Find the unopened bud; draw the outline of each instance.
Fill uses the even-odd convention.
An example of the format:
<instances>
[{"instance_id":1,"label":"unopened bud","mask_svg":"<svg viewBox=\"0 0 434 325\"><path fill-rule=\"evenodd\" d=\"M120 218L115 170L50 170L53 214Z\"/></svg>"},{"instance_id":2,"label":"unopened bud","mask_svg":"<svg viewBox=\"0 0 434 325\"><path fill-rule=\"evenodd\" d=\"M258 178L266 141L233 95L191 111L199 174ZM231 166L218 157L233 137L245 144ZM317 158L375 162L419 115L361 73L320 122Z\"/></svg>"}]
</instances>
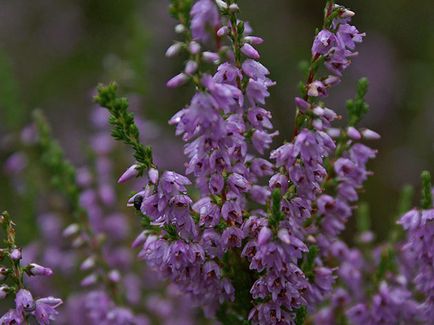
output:
<instances>
[{"instance_id":1,"label":"unopened bud","mask_svg":"<svg viewBox=\"0 0 434 325\"><path fill-rule=\"evenodd\" d=\"M258 235L258 240L257 238L258 245L263 245L268 242L271 237L272 237L272 233L270 229L267 227L262 227Z\"/></svg>"},{"instance_id":2,"label":"unopened bud","mask_svg":"<svg viewBox=\"0 0 434 325\"><path fill-rule=\"evenodd\" d=\"M148 174L150 181L154 184L156 184L158 180L159 176L159 174L158 170L154 168L150 168L148 172Z\"/></svg>"},{"instance_id":3,"label":"unopened bud","mask_svg":"<svg viewBox=\"0 0 434 325\"><path fill-rule=\"evenodd\" d=\"M81 286L86 287L96 284L98 278L96 274L92 273L84 278L81 282Z\"/></svg>"},{"instance_id":4,"label":"unopened bud","mask_svg":"<svg viewBox=\"0 0 434 325\"><path fill-rule=\"evenodd\" d=\"M20 260L22 258L22 254L20 249L16 248L14 248L10 253L10 258L15 261Z\"/></svg>"},{"instance_id":5,"label":"unopened bud","mask_svg":"<svg viewBox=\"0 0 434 325\"><path fill-rule=\"evenodd\" d=\"M179 34L183 33L183 31L184 33L186 29L184 25L180 24L179 24L175 26L175 32Z\"/></svg>"},{"instance_id":6,"label":"unopened bud","mask_svg":"<svg viewBox=\"0 0 434 325\"><path fill-rule=\"evenodd\" d=\"M111 270L108 274L108 276L109 280L115 283L117 283L121 280L121 276L118 270Z\"/></svg>"},{"instance_id":7,"label":"unopened bud","mask_svg":"<svg viewBox=\"0 0 434 325\"><path fill-rule=\"evenodd\" d=\"M0 300L4 299L7 296L11 289L6 285L1 285L0 288Z\"/></svg>"},{"instance_id":8,"label":"unopened bud","mask_svg":"<svg viewBox=\"0 0 434 325\"><path fill-rule=\"evenodd\" d=\"M245 38L244 36L244 41L251 44L255 45L259 45L263 43L264 41L261 37L253 36L246 36Z\"/></svg>"},{"instance_id":9,"label":"unopened bud","mask_svg":"<svg viewBox=\"0 0 434 325\"><path fill-rule=\"evenodd\" d=\"M53 271L49 268L39 265L35 263L30 263L32 264L29 264L27 269L26 270L27 274L28 274L31 276L51 276L53 273Z\"/></svg>"},{"instance_id":10,"label":"unopened bud","mask_svg":"<svg viewBox=\"0 0 434 325\"><path fill-rule=\"evenodd\" d=\"M288 245L291 243L290 236L288 230L284 228L280 229L279 228L278 234L278 238L284 243Z\"/></svg>"},{"instance_id":11,"label":"unopened bud","mask_svg":"<svg viewBox=\"0 0 434 325\"><path fill-rule=\"evenodd\" d=\"M248 43L245 43L241 48L241 52L248 57L252 59L257 60L260 58L260 54L259 53L253 46Z\"/></svg>"},{"instance_id":12,"label":"unopened bud","mask_svg":"<svg viewBox=\"0 0 434 325\"><path fill-rule=\"evenodd\" d=\"M239 6L236 4L234 3L229 6L229 11L232 13L239 11Z\"/></svg>"},{"instance_id":13,"label":"unopened bud","mask_svg":"<svg viewBox=\"0 0 434 325\"><path fill-rule=\"evenodd\" d=\"M228 34L229 32L229 28L226 26L222 26L224 27L219 28L217 32L217 36L221 37Z\"/></svg>"},{"instance_id":14,"label":"unopened bud","mask_svg":"<svg viewBox=\"0 0 434 325\"><path fill-rule=\"evenodd\" d=\"M219 8L220 9L227 9L228 7L227 3L225 1L221 0L217 0L215 1L217 5Z\"/></svg>"},{"instance_id":15,"label":"unopened bud","mask_svg":"<svg viewBox=\"0 0 434 325\"><path fill-rule=\"evenodd\" d=\"M0 267L0 281L3 281L7 276L10 272L10 270L5 267L1 266L3 267Z\"/></svg>"},{"instance_id":16,"label":"unopened bud","mask_svg":"<svg viewBox=\"0 0 434 325\"><path fill-rule=\"evenodd\" d=\"M381 136L379 134L372 130L368 129L364 129L362 132L363 138L367 139L368 140L377 140L381 138Z\"/></svg>"},{"instance_id":17,"label":"unopened bud","mask_svg":"<svg viewBox=\"0 0 434 325\"><path fill-rule=\"evenodd\" d=\"M219 60L219 56L218 54L214 52L206 51L207 52L203 52L203 60L206 62L211 63L218 64Z\"/></svg>"},{"instance_id":18,"label":"unopened bud","mask_svg":"<svg viewBox=\"0 0 434 325\"><path fill-rule=\"evenodd\" d=\"M83 261L80 267L80 269L84 271L92 269L95 265L96 264L95 257L93 256L91 256L89 257Z\"/></svg>"},{"instance_id":19,"label":"unopened bud","mask_svg":"<svg viewBox=\"0 0 434 325\"><path fill-rule=\"evenodd\" d=\"M194 60L189 60L186 65L184 70L186 74L191 75L193 75L197 70L198 66L197 62L193 61Z\"/></svg>"},{"instance_id":20,"label":"unopened bud","mask_svg":"<svg viewBox=\"0 0 434 325\"><path fill-rule=\"evenodd\" d=\"M198 54L200 52L201 48L200 44L194 41L192 41L189 45L189 51L193 54Z\"/></svg>"},{"instance_id":21,"label":"unopened bud","mask_svg":"<svg viewBox=\"0 0 434 325\"><path fill-rule=\"evenodd\" d=\"M136 177L138 177L137 176L139 172L139 166L138 164L134 164L128 168L122 175L118 180L118 183L124 183Z\"/></svg>"},{"instance_id":22,"label":"unopened bud","mask_svg":"<svg viewBox=\"0 0 434 325\"><path fill-rule=\"evenodd\" d=\"M359 140L361 139L361 135L359 131L353 127L348 127L347 132L348 137L353 140Z\"/></svg>"},{"instance_id":23,"label":"unopened bud","mask_svg":"<svg viewBox=\"0 0 434 325\"><path fill-rule=\"evenodd\" d=\"M64 229L63 234L64 237L71 237L77 234L80 230L80 226L77 224L71 224Z\"/></svg>"},{"instance_id":24,"label":"unopened bud","mask_svg":"<svg viewBox=\"0 0 434 325\"><path fill-rule=\"evenodd\" d=\"M175 88L179 87L183 85L188 81L188 77L186 74L182 73L181 73L171 78L167 83L167 87L171 88Z\"/></svg>"},{"instance_id":25,"label":"unopened bud","mask_svg":"<svg viewBox=\"0 0 434 325\"><path fill-rule=\"evenodd\" d=\"M165 54L167 58L168 57L173 57L179 53L182 47L182 43L178 42L176 43L175 43L168 48Z\"/></svg>"},{"instance_id":26,"label":"unopened bud","mask_svg":"<svg viewBox=\"0 0 434 325\"><path fill-rule=\"evenodd\" d=\"M355 14L356 13L352 11L344 8L342 8L340 15L341 18L350 18L354 16Z\"/></svg>"}]
</instances>

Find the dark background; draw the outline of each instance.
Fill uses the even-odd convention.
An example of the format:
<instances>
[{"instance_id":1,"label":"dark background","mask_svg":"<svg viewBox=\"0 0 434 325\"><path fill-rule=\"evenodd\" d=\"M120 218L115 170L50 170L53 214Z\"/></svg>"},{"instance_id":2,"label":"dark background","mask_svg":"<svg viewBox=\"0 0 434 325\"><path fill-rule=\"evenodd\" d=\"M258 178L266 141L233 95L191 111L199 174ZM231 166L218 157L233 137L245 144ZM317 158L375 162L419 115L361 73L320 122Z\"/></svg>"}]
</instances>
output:
<instances>
[{"instance_id":1,"label":"dark background","mask_svg":"<svg viewBox=\"0 0 434 325\"><path fill-rule=\"evenodd\" d=\"M73 162L80 162L83 158L83 147L89 127L88 115L93 105L91 99L96 84L102 81L117 80L122 86L124 92L134 95L136 108L147 118L157 122L167 129L167 136L174 138L173 131L167 124L166 120L185 104L191 92L186 88L173 91L165 88L165 82L181 68L181 61L164 58L165 50L176 36L173 30L174 22L167 13L167 0L0 0L0 134L4 140L6 134L19 129L30 122L32 109L40 108L45 112L54 126L54 131ZM434 2L430 0L365 0L341 2L357 13L353 21L359 30L367 32L366 40L359 48L360 54L346 75L345 80L328 99L329 106L343 113L345 100L352 97L357 79L366 75L370 81L369 102L372 110L362 124L383 134L381 141L372 144L379 149L378 159L369 166L375 174L368 182L363 199L370 202L374 229L382 236L393 221L400 188L407 183L417 186L421 169L434 170ZM240 0L241 17L251 22L256 34L265 38L266 42L261 46L262 62L271 70L271 77L277 81L267 107L273 112L275 127L281 131L281 140L291 134L294 111L293 98L297 92L297 83L303 77L298 64L309 57L314 29L321 24L324 1L312 0ZM11 210L19 203L10 194L7 179L3 174L0 179L0 207ZM8 154L3 152L0 157L2 163Z\"/></svg>"}]
</instances>

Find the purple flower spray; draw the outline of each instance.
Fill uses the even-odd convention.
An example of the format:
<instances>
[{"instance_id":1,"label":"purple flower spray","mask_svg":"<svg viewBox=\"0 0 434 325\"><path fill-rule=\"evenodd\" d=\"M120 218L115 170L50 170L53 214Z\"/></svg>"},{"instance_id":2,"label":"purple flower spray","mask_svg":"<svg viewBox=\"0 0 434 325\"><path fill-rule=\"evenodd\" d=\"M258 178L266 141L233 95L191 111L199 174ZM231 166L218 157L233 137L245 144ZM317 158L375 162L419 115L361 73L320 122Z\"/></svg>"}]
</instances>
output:
<instances>
[{"instance_id":1,"label":"purple flower spray","mask_svg":"<svg viewBox=\"0 0 434 325\"><path fill-rule=\"evenodd\" d=\"M22 250L16 245L15 238L15 225L7 211L0 214L0 226L4 236L4 241L5 247L0 247L0 261L2 265L0 268L0 301L10 296L15 298L15 308L11 309L0 318L0 324L29 324L33 319L39 324L47 325L53 321L58 313L56 309L62 304L62 300L58 298L48 297L35 299L25 285L25 277L30 277L49 276L53 273L51 269L42 266L35 263L31 263L26 265L21 265L22 255Z\"/></svg>"}]
</instances>

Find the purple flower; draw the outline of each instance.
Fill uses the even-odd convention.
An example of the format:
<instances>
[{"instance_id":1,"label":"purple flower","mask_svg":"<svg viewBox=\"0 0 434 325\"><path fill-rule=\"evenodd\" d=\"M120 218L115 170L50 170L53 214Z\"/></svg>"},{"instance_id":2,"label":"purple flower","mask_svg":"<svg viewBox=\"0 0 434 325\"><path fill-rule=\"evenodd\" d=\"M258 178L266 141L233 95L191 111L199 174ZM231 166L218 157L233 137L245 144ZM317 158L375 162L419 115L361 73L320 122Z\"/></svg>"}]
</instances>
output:
<instances>
[{"instance_id":1,"label":"purple flower","mask_svg":"<svg viewBox=\"0 0 434 325\"><path fill-rule=\"evenodd\" d=\"M253 132L252 141L253 145L258 152L262 154L269 148L272 142L273 137L278 135L277 131L271 134L261 130L257 130Z\"/></svg>"},{"instance_id":2,"label":"purple flower","mask_svg":"<svg viewBox=\"0 0 434 325\"><path fill-rule=\"evenodd\" d=\"M246 192L250 189L250 185L246 178L245 178L241 175L236 173L232 173L228 178L227 182L229 186L229 187L234 193L238 194L241 192Z\"/></svg>"},{"instance_id":3,"label":"purple flower","mask_svg":"<svg viewBox=\"0 0 434 325\"><path fill-rule=\"evenodd\" d=\"M52 297L46 297L48 298L44 298L38 299L36 302L35 313L36 320L40 323L39 324L47 325L48 324L55 319L55 317L58 313L56 310L57 306L58 307L63 303L61 299L56 298Z\"/></svg>"},{"instance_id":4,"label":"purple flower","mask_svg":"<svg viewBox=\"0 0 434 325\"><path fill-rule=\"evenodd\" d=\"M334 34L327 30L321 30L317 35L314 41L312 48L312 53L314 56L319 54L323 55L330 51L330 49L334 47L336 44L336 37Z\"/></svg>"},{"instance_id":5,"label":"purple flower","mask_svg":"<svg viewBox=\"0 0 434 325\"><path fill-rule=\"evenodd\" d=\"M236 201L227 201L223 204L221 212L223 219L227 221L234 222L240 224L242 223L242 210L238 202Z\"/></svg>"},{"instance_id":6,"label":"purple flower","mask_svg":"<svg viewBox=\"0 0 434 325\"><path fill-rule=\"evenodd\" d=\"M259 62L254 60L248 59L243 62L242 67L243 72L249 77L255 80L263 80L267 79L266 76L270 73L268 69Z\"/></svg>"},{"instance_id":7,"label":"purple flower","mask_svg":"<svg viewBox=\"0 0 434 325\"><path fill-rule=\"evenodd\" d=\"M195 212L199 213L200 217L200 225L204 225L208 227L214 227L219 223L220 219L220 210L218 206L211 202L211 200L209 197L205 197L194 203L192 207Z\"/></svg>"},{"instance_id":8,"label":"purple flower","mask_svg":"<svg viewBox=\"0 0 434 325\"><path fill-rule=\"evenodd\" d=\"M261 128L266 128L271 129L273 126L270 120L271 118L271 113L268 111L262 108L258 107L253 107L255 108L251 108L248 112L248 117L249 121L253 127L263 129Z\"/></svg>"},{"instance_id":9,"label":"purple flower","mask_svg":"<svg viewBox=\"0 0 434 325\"><path fill-rule=\"evenodd\" d=\"M21 289L17 292L15 300L17 312L21 315L33 312L35 308L35 302L32 295L29 291L24 289Z\"/></svg>"},{"instance_id":10,"label":"purple flower","mask_svg":"<svg viewBox=\"0 0 434 325\"><path fill-rule=\"evenodd\" d=\"M354 26L347 24L340 24L337 31L337 38L339 42L341 47L346 47L351 50L355 50L356 43L360 43L363 41L363 37L367 34L363 33L360 33L355 26Z\"/></svg>"},{"instance_id":11,"label":"purple flower","mask_svg":"<svg viewBox=\"0 0 434 325\"><path fill-rule=\"evenodd\" d=\"M192 183L186 177L171 171L168 171L164 172L160 179L159 185L159 189L163 192L161 193L170 194L171 194L175 192L175 191L180 192L186 192L186 189L187 190L185 186L189 185Z\"/></svg>"},{"instance_id":12,"label":"purple flower","mask_svg":"<svg viewBox=\"0 0 434 325\"><path fill-rule=\"evenodd\" d=\"M222 235L222 245L226 251L232 248L242 247L241 246L242 240L244 236L244 235L240 228L236 227L230 227L225 229Z\"/></svg>"},{"instance_id":13,"label":"purple flower","mask_svg":"<svg viewBox=\"0 0 434 325\"><path fill-rule=\"evenodd\" d=\"M265 100L270 94L268 91L268 86L272 85L261 80L257 81L259 80L250 79L248 83L246 91L247 97L251 105L255 105L256 103L261 104L265 104Z\"/></svg>"},{"instance_id":14,"label":"purple flower","mask_svg":"<svg viewBox=\"0 0 434 325\"><path fill-rule=\"evenodd\" d=\"M208 0L198 0L193 6L190 13L191 17L191 27L193 38L200 41L207 41L209 37L209 33L206 31L209 26L213 31L218 26L219 22L219 15L216 7L214 1Z\"/></svg>"}]
</instances>

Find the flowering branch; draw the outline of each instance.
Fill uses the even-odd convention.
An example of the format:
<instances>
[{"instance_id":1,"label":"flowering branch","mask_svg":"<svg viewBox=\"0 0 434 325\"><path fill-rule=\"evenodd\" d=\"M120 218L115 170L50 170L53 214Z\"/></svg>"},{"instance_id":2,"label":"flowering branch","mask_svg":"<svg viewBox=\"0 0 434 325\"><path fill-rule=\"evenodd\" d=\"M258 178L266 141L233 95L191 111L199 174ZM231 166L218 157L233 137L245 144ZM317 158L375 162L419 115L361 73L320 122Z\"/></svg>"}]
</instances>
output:
<instances>
[{"instance_id":1,"label":"flowering branch","mask_svg":"<svg viewBox=\"0 0 434 325\"><path fill-rule=\"evenodd\" d=\"M112 135L115 139L123 142L133 148L135 161L137 162L125 177L139 176L143 175L144 171L152 167L153 167L152 148L149 146L143 146L139 141L140 134L138 129L134 122L134 117L132 113L128 112L128 102L126 98L117 96L117 86L114 82L106 86L100 84L97 89L98 93L94 100L109 111L111 115L109 121L112 126Z\"/></svg>"},{"instance_id":2,"label":"flowering branch","mask_svg":"<svg viewBox=\"0 0 434 325\"><path fill-rule=\"evenodd\" d=\"M41 298L35 300L30 292L26 288L24 282L24 276L51 276L53 272L51 269L41 266L35 263L31 263L25 266L21 266L22 254L22 249L18 247L15 241L15 224L9 215L6 211L0 214L0 226L6 236L4 240L5 247L0 247L0 262L7 264L0 267L0 300L4 299L8 296L14 296L16 305L15 309L11 309L0 318L0 324L29 324L30 319L34 318L38 324L49 324L58 313L55 309L62 304L62 300L57 298L51 297Z\"/></svg>"},{"instance_id":3,"label":"flowering branch","mask_svg":"<svg viewBox=\"0 0 434 325\"><path fill-rule=\"evenodd\" d=\"M92 273L82 280L82 285L87 286L97 284L99 277L114 301L121 304L121 296L117 287L119 280L115 277L111 276L112 272L107 262L104 257L102 247L104 238L95 233L90 225L87 213L81 206L80 201L80 191L76 181L76 173L72 164L64 157L64 153L59 145L52 137L50 127L41 112L35 111L34 116L38 134L38 140L37 144L41 154L41 160L45 168L52 173L52 182L55 188L64 194L71 206L71 211L77 222L70 225L64 230L64 235L69 238L74 239L73 246L79 248L84 244L90 257L83 262L82 268L86 270L96 268L96 273Z\"/></svg>"}]
</instances>

